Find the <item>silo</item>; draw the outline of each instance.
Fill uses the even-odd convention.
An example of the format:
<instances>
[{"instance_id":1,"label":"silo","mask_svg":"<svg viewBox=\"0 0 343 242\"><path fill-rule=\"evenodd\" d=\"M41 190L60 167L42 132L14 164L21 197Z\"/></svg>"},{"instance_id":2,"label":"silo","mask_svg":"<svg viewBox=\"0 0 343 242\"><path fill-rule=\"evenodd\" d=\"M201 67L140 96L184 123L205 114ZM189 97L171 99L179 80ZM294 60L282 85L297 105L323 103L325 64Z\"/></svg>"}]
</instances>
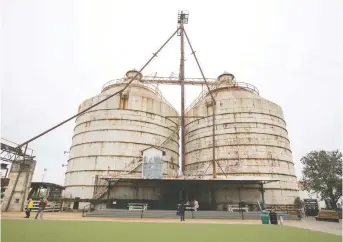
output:
<instances>
[{"instance_id":1,"label":"silo","mask_svg":"<svg viewBox=\"0 0 343 242\"><path fill-rule=\"evenodd\" d=\"M258 90L250 84L236 82L234 76L230 74L222 74L217 80L211 91L215 99L215 147L216 160L220 167L216 167L218 178L224 178L224 171L228 176L255 177L268 177L281 181L265 184L265 203L270 204L291 204L298 193L297 183L291 149L282 109L278 105L259 96ZM186 142L185 173L207 177L212 176L212 166L208 168L212 161L212 100L208 92L203 92L186 110L186 116L201 116L201 118L192 118L186 119ZM237 187L216 188L214 192L217 204L234 203L240 199L247 201L261 201L261 195L257 186L251 185L241 189L239 196Z\"/></svg>"},{"instance_id":2,"label":"silo","mask_svg":"<svg viewBox=\"0 0 343 242\"><path fill-rule=\"evenodd\" d=\"M163 158L163 174L171 176L176 175L179 168L178 161L179 157L178 130L178 113L163 97L158 89L154 86L141 82L142 75L140 73L126 90L120 95L115 96L83 114L76 119L65 179L65 195L69 197L92 198L94 194L94 186L97 175L115 175L128 174L141 177L142 169L139 165L142 156L141 151L152 146L159 146L165 143L161 149L166 152ZM100 94L85 101L79 107L79 112L110 95L122 89L138 72L130 70L123 79L115 80L105 84ZM159 192L148 191L149 187L141 188L132 188L129 183L122 187L118 184L115 188L115 199L140 199L140 197L155 199ZM172 115L174 118L167 117Z\"/></svg>"}]
</instances>

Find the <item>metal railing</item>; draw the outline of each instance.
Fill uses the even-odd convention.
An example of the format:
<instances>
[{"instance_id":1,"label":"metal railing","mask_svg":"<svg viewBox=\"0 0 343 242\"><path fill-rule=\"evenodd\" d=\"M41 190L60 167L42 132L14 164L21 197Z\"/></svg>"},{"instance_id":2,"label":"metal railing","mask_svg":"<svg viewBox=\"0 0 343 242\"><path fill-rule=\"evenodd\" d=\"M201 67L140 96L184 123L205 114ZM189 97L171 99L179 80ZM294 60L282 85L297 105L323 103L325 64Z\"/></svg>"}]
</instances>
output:
<instances>
[{"instance_id":1,"label":"metal railing","mask_svg":"<svg viewBox=\"0 0 343 242\"><path fill-rule=\"evenodd\" d=\"M96 206L94 204L90 203L86 205L85 205L82 212L82 217L84 217L85 216L87 212L92 211L92 207L93 208ZM89 210L87 210L88 207Z\"/></svg>"},{"instance_id":2,"label":"metal railing","mask_svg":"<svg viewBox=\"0 0 343 242\"><path fill-rule=\"evenodd\" d=\"M60 202L52 202L48 201L48 205L47 206L44 210L44 212L57 212L61 211L62 203ZM31 211L38 211L39 206L39 202L41 201L36 200L34 201L33 202L33 209L32 207ZM27 203L23 210L25 211L25 209L27 205Z\"/></svg>"},{"instance_id":3,"label":"metal railing","mask_svg":"<svg viewBox=\"0 0 343 242\"><path fill-rule=\"evenodd\" d=\"M259 94L258 88L253 85L248 83L242 82L235 82L231 84L228 84L224 82L218 82L218 85L212 86L211 85L210 90L211 92L217 89L226 88L241 88L257 94L258 96ZM206 97L209 93L210 92L206 89L204 89L199 95L185 110L185 112L187 112L195 106L198 102Z\"/></svg>"},{"instance_id":4,"label":"metal railing","mask_svg":"<svg viewBox=\"0 0 343 242\"><path fill-rule=\"evenodd\" d=\"M162 94L162 93L157 86L157 85L151 83L147 80L145 80L143 79L142 81L136 80L133 81L131 85L132 86L136 85L137 86L142 86L152 92L160 98L167 104L171 107L177 112L177 111L173 106ZM115 79L108 82L104 84L101 90L101 92L105 91L105 90L109 89L109 87L117 85L124 84L130 80L128 79L123 78L119 79Z\"/></svg>"}]
</instances>

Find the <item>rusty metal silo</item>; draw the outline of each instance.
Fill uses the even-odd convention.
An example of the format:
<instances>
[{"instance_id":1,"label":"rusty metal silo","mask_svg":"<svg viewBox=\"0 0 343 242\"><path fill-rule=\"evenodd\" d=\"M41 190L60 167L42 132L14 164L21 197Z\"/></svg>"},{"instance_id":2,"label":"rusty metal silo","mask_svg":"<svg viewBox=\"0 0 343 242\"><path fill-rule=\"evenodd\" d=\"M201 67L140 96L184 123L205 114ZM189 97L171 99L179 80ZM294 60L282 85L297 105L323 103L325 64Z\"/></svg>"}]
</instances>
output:
<instances>
[{"instance_id":1,"label":"rusty metal silo","mask_svg":"<svg viewBox=\"0 0 343 242\"><path fill-rule=\"evenodd\" d=\"M214 87L211 91L216 100L215 109L215 151L216 161L224 171L217 166L216 170L218 177L224 177L224 173L230 176L261 177L270 177L281 181L265 185L265 200L267 204L291 204L298 193L297 182L286 125L281 107L259 96L258 90L250 84L236 82L234 76L230 74L224 74L219 76ZM208 92L204 92L186 109L186 116L204 116L204 118L190 118L186 120L186 145L185 174L194 174L200 177L212 177L212 168L208 169L212 161L212 100ZM238 202L237 189L219 188L215 191L215 198L218 203L225 202ZM246 186L239 198L255 202L260 196L258 189L250 189Z\"/></svg>"},{"instance_id":2,"label":"rusty metal silo","mask_svg":"<svg viewBox=\"0 0 343 242\"><path fill-rule=\"evenodd\" d=\"M138 166L141 156L141 151L149 147L164 145L161 149L165 151L163 158L163 174L175 177L179 168L178 118L179 114L163 97L158 89L154 86L141 82L142 74L138 76L123 93L105 102L77 118L75 126L65 179L65 193L72 197L89 198L94 197L94 187L96 176L101 175L115 174L120 175L129 173L134 176L140 177L142 169ZM79 107L80 111L103 99L108 95L120 90L136 75L137 71L129 71L124 78L106 83L100 94L83 102ZM119 187L115 198L140 199L139 194L129 187ZM159 194L151 192L144 192L152 199ZM172 116L175 118L166 118Z\"/></svg>"}]
</instances>

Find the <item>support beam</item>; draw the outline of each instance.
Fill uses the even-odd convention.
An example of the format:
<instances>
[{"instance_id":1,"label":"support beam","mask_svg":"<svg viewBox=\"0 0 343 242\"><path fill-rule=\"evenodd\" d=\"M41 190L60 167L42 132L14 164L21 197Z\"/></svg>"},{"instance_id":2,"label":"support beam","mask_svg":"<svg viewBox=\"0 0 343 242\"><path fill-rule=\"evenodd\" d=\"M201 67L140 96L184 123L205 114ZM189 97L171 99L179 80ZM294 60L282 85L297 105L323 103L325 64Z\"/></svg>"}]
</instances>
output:
<instances>
[{"instance_id":1,"label":"support beam","mask_svg":"<svg viewBox=\"0 0 343 242\"><path fill-rule=\"evenodd\" d=\"M212 106L213 111L212 114L212 123L213 121L212 128L212 153L213 163L213 167L212 165L213 169L212 174L213 174L213 178L215 178L217 177L216 172L216 165L217 161L216 163L215 148L216 144L215 143L215 109L216 103L214 102ZM224 173L225 175L225 172Z\"/></svg>"},{"instance_id":2,"label":"support beam","mask_svg":"<svg viewBox=\"0 0 343 242\"><path fill-rule=\"evenodd\" d=\"M141 81L146 83L159 84L179 85L181 85L181 81L179 80L175 80L169 79L166 77L165 77L158 79L159 78L153 79L142 79ZM183 80L183 84L186 85L197 85L197 86L201 85L205 85L204 81L202 80L197 79L193 78L186 78ZM211 78L211 81L208 81L208 85L210 86L214 86L218 84L217 83L214 78Z\"/></svg>"},{"instance_id":3,"label":"support beam","mask_svg":"<svg viewBox=\"0 0 343 242\"><path fill-rule=\"evenodd\" d=\"M181 88L181 141L181 169L182 173L184 172L185 168L185 113L184 115L185 109L185 92L184 81L185 77L184 68L185 70L184 64L185 60L184 55L184 24L188 22L188 14L187 14L182 11L178 13L178 18L180 41L180 49L181 53L180 62L180 72L179 77Z\"/></svg>"},{"instance_id":4,"label":"support beam","mask_svg":"<svg viewBox=\"0 0 343 242\"><path fill-rule=\"evenodd\" d=\"M263 183L260 184L260 189L259 189L261 193L262 201L263 205L263 209L265 206L265 195L264 197L265 190L263 186Z\"/></svg>"},{"instance_id":5,"label":"support beam","mask_svg":"<svg viewBox=\"0 0 343 242\"><path fill-rule=\"evenodd\" d=\"M108 184L107 199L107 208L110 208L110 199L109 201L110 197L111 189L112 185L111 187L112 183L111 179L110 181L109 179Z\"/></svg>"},{"instance_id":6,"label":"support beam","mask_svg":"<svg viewBox=\"0 0 343 242\"><path fill-rule=\"evenodd\" d=\"M212 111L213 109L212 116L212 168L213 168L212 172L213 178L216 178L217 177L216 172L216 166L218 165L221 169L223 173L227 177L228 177L226 173L219 164L216 160L215 147L216 147L215 140L215 113L216 101L212 93L204 74L202 69L195 52L188 36L185 30L184 29L184 33L185 35L190 48L191 48L192 54L194 57L200 72L201 72L202 77L205 84L208 90L208 94L211 96L212 102ZM205 172L206 173L208 167Z\"/></svg>"}]
</instances>

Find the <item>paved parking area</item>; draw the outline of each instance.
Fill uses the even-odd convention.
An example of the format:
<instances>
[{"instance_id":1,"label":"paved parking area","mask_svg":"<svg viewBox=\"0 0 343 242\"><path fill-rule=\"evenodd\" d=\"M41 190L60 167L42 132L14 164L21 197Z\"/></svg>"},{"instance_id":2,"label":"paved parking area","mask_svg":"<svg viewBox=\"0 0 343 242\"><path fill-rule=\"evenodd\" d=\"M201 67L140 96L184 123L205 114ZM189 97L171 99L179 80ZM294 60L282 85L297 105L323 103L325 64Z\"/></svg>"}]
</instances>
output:
<instances>
[{"instance_id":1,"label":"paved parking area","mask_svg":"<svg viewBox=\"0 0 343 242\"><path fill-rule=\"evenodd\" d=\"M302 219L302 220L297 222L293 221L284 221L284 225L289 226L295 227L312 230L338 235L342 236L342 221L341 219L339 223L333 222L316 221L314 218L310 217Z\"/></svg>"}]
</instances>

